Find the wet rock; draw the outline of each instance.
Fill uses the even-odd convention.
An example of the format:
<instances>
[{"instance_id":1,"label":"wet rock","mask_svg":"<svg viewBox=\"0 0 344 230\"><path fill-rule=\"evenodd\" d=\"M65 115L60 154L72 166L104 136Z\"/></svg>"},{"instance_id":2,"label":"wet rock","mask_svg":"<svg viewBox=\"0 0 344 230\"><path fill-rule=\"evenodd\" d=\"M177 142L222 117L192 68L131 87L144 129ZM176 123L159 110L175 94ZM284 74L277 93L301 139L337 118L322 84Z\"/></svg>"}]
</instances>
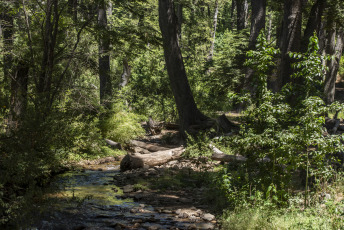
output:
<instances>
[{"instance_id":1,"label":"wet rock","mask_svg":"<svg viewBox=\"0 0 344 230\"><path fill-rule=\"evenodd\" d=\"M164 213L167 214L172 214L173 212L171 210L165 209L161 211Z\"/></svg>"},{"instance_id":2,"label":"wet rock","mask_svg":"<svg viewBox=\"0 0 344 230\"><path fill-rule=\"evenodd\" d=\"M197 229L197 226L194 224L192 224L187 227L188 230L192 230Z\"/></svg>"},{"instance_id":3,"label":"wet rock","mask_svg":"<svg viewBox=\"0 0 344 230\"><path fill-rule=\"evenodd\" d=\"M123 187L123 192L125 193L129 193L134 191L134 187L131 185L127 185Z\"/></svg>"},{"instance_id":4,"label":"wet rock","mask_svg":"<svg viewBox=\"0 0 344 230\"><path fill-rule=\"evenodd\" d=\"M210 230L215 229L215 225L211 223L198 223L196 224L197 228L197 229L204 230Z\"/></svg>"},{"instance_id":5,"label":"wet rock","mask_svg":"<svg viewBox=\"0 0 344 230\"><path fill-rule=\"evenodd\" d=\"M205 213L207 214L204 214L202 218L207 221L211 221L215 219L215 216L209 213Z\"/></svg>"}]
</instances>

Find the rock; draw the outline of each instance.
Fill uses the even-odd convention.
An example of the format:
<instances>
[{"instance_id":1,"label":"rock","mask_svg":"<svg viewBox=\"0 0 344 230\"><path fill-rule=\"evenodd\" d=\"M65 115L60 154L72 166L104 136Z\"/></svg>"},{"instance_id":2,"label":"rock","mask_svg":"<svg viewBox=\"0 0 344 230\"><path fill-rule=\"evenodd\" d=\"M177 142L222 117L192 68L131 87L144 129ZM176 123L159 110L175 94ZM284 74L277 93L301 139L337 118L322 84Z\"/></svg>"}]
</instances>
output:
<instances>
[{"instance_id":1,"label":"rock","mask_svg":"<svg viewBox=\"0 0 344 230\"><path fill-rule=\"evenodd\" d=\"M174 212L178 215L183 211L180 209L178 209Z\"/></svg>"},{"instance_id":2,"label":"rock","mask_svg":"<svg viewBox=\"0 0 344 230\"><path fill-rule=\"evenodd\" d=\"M207 214L204 214L202 218L204 219L202 220L211 221L215 219L215 216L209 213L205 213Z\"/></svg>"},{"instance_id":3,"label":"rock","mask_svg":"<svg viewBox=\"0 0 344 230\"><path fill-rule=\"evenodd\" d=\"M134 187L131 185L127 185L123 187L123 192L125 193L129 193L134 191Z\"/></svg>"},{"instance_id":4,"label":"rock","mask_svg":"<svg viewBox=\"0 0 344 230\"><path fill-rule=\"evenodd\" d=\"M215 229L215 225L211 223L198 223L196 224L197 228L198 229L204 230L208 230L211 229L209 230Z\"/></svg>"}]
</instances>

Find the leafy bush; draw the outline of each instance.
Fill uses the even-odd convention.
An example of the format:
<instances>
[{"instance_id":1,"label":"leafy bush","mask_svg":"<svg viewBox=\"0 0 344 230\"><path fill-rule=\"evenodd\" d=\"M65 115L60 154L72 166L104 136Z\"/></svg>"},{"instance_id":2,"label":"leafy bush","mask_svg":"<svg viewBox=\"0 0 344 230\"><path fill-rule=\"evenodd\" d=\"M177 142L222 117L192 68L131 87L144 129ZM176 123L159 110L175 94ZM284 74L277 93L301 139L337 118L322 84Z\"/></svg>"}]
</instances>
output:
<instances>
[{"instance_id":1,"label":"leafy bush","mask_svg":"<svg viewBox=\"0 0 344 230\"><path fill-rule=\"evenodd\" d=\"M333 178L333 169L331 163L335 161L332 156L337 152L344 150L341 143L342 137L334 135L324 135L325 114L335 110L340 110L343 106L338 103L326 106L322 99L316 96L317 88L312 84L313 76L317 77L323 72L323 68L316 65L321 65L322 56L317 55L317 41L316 37L311 38L310 47L307 53L297 56L302 60L294 66L298 68L294 76L302 79L306 83L299 99L289 103L288 97L298 91L293 88L298 86L291 83L280 93L274 94L267 89L265 71L269 68L265 65L259 65L263 62L269 64L274 51L266 48L267 44L264 37L260 36L258 44L258 55L248 55L264 61L248 61L256 71L258 95L255 102L246 112L246 122L238 136L227 140L233 150L247 157L247 162L234 169L230 165L219 174L218 184L235 206L239 204L255 205L267 201L280 205L287 205L291 190L295 188L295 174L301 180L300 182L304 188L304 205L309 206L309 192L323 181L327 181ZM308 70L304 71L304 67L308 65ZM320 84L319 79L313 79Z\"/></svg>"},{"instance_id":2,"label":"leafy bush","mask_svg":"<svg viewBox=\"0 0 344 230\"><path fill-rule=\"evenodd\" d=\"M130 111L121 103L116 103L113 107L112 111L105 115L107 117L101 123L101 129L104 137L120 143L125 143L131 140L144 135L146 131L141 127L140 122L146 118L136 114Z\"/></svg>"}]
</instances>

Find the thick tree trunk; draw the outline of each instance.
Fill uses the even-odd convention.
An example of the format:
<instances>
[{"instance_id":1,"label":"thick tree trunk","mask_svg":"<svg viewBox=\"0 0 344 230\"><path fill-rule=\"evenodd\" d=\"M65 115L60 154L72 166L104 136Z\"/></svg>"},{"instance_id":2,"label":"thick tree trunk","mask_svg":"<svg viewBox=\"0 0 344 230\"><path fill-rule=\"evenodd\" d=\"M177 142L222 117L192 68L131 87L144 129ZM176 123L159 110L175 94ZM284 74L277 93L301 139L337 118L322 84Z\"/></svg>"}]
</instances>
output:
<instances>
[{"instance_id":1,"label":"thick tree trunk","mask_svg":"<svg viewBox=\"0 0 344 230\"><path fill-rule=\"evenodd\" d=\"M289 57L288 52L297 52L300 50L301 34L302 10L302 0L285 0L284 7L284 14L280 50L281 48L281 59L279 69L279 90L286 84L291 81L290 77L293 72L291 65L293 60Z\"/></svg>"},{"instance_id":2,"label":"thick tree trunk","mask_svg":"<svg viewBox=\"0 0 344 230\"><path fill-rule=\"evenodd\" d=\"M110 73L110 57L109 53L110 49L110 43L108 35L106 33L108 24L107 21L107 11L106 13L107 8L104 1L99 4L98 13L98 25L101 29L101 33L99 41L99 69L100 91L100 103L107 108L111 107L109 101L111 99L112 93L112 89Z\"/></svg>"},{"instance_id":3,"label":"thick tree trunk","mask_svg":"<svg viewBox=\"0 0 344 230\"><path fill-rule=\"evenodd\" d=\"M207 59L209 60L207 61L211 61L213 57L215 45L216 33L218 17L219 7L218 0L215 0L215 6L213 22L213 30L211 35L212 39L210 50L209 54Z\"/></svg>"},{"instance_id":4,"label":"thick tree trunk","mask_svg":"<svg viewBox=\"0 0 344 230\"><path fill-rule=\"evenodd\" d=\"M251 0L252 9L251 24L251 29L248 48L251 50L255 49L256 43L256 41L260 32L265 29L266 13L266 0ZM255 93L254 93L256 86L252 85L254 72L251 68L246 68L244 89L250 92L253 97Z\"/></svg>"},{"instance_id":5,"label":"thick tree trunk","mask_svg":"<svg viewBox=\"0 0 344 230\"><path fill-rule=\"evenodd\" d=\"M183 15L183 5L181 1L179 0L176 5L177 10L176 15L177 15L178 31L178 37L180 45L181 47L182 31Z\"/></svg>"},{"instance_id":6,"label":"thick tree trunk","mask_svg":"<svg viewBox=\"0 0 344 230\"><path fill-rule=\"evenodd\" d=\"M236 1L237 11L237 30L239 31L246 28L247 22L248 8L248 4L247 0L234 0Z\"/></svg>"},{"instance_id":7,"label":"thick tree trunk","mask_svg":"<svg viewBox=\"0 0 344 230\"><path fill-rule=\"evenodd\" d=\"M302 52L306 52L308 47L309 40L313 35L315 31L316 33L319 38L319 33L321 26L321 24L322 20L321 20L324 10L326 4L326 0L317 0L315 4L312 6L310 14L304 34L301 46Z\"/></svg>"},{"instance_id":8,"label":"thick tree trunk","mask_svg":"<svg viewBox=\"0 0 344 230\"><path fill-rule=\"evenodd\" d=\"M185 131L187 131L191 125L197 124L209 119L200 112L195 103L187 77L180 48L178 41L177 17L176 17L173 4L173 0L159 0L159 23L162 34L165 59L171 87L177 107L181 131L185 138Z\"/></svg>"},{"instance_id":9,"label":"thick tree trunk","mask_svg":"<svg viewBox=\"0 0 344 230\"><path fill-rule=\"evenodd\" d=\"M344 46L344 34L343 29L340 29L340 30L336 36L336 30L334 25L330 30L329 32L329 36L328 41L328 43L329 41L327 54L333 56L328 62L328 69L329 69L326 75L324 91L325 96L325 100L327 104L330 104L334 102L335 90L335 83L339 68L339 65L343 50Z\"/></svg>"},{"instance_id":10,"label":"thick tree trunk","mask_svg":"<svg viewBox=\"0 0 344 230\"><path fill-rule=\"evenodd\" d=\"M266 0L251 0L252 9L251 22L251 29L249 41L249 49L255 49L256 41L261 30L264 30L266 21Z\"/></svg>"}]
</instances>

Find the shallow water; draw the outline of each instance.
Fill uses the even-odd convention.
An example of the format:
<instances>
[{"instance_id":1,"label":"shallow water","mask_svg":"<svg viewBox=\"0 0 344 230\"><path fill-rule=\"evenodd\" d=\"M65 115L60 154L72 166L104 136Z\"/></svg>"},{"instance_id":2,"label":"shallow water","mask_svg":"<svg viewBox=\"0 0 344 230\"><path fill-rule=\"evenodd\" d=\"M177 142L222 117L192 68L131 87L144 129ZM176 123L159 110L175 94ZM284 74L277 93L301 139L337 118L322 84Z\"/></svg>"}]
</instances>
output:
<instances>
[{"instance_id":1,"label":"shallow water","mask_svg":"<svg viewBox=\"0 0 344 230\"><path fill-rule=\"evenodd\" d=\"M29 229L42 230L47 230L62 229L60 230L77 229L168 229L173 228L186 229L195 224L182 219L178 219L172 214L166 214L155 211L154 207L140 203L135 202L130 199L118 199L117 197L123 194L123 191L118 187L114 185L113 179L114 175L120 173L118 163L111 163L113 164L99 165L91 170L68 172L58 176L52 184L52 187L57 187L57 192L53 192L46 194L47 204L40 215L42 217ZM196 225L202 230L204 223L197 223Z\"/></svg>"}]
</instances>

